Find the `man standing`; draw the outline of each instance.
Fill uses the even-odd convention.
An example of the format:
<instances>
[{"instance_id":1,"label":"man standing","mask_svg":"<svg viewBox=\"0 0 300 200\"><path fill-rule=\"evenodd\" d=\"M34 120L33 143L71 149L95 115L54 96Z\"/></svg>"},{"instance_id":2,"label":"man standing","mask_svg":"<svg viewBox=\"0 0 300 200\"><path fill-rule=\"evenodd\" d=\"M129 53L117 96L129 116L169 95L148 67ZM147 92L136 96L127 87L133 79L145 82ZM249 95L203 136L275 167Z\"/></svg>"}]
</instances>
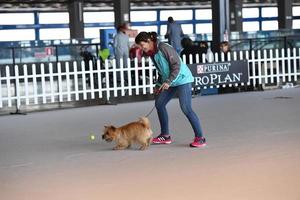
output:
<instances>
[{"instance_id":1,"label":"man standing","mask_svg":"<svg viewBox=\"0 0 300 200\"><path fill-rule=\"evenodd\" d=\"M177 52L178 53L180 53L181 49L182 49L181 44L181 40L183 36L184 35L182 30L181 25L174 21L175 20L171 17L168 18L167 32L165 36L168 40L171 46L173 46Z\"/></svg>"},{"instance_id":2,"label":"man standing","mask_svg":"<svg viewBox=\"0 0 300 200\"><path fill-rule=\"evenodd\" d=\"M123 59L123 65L125 69L127 65L127 60L129 57L129 49L130 47L128 34L127 36L126 33L127 28L125 24L121 25L117 28L117 33L114 38L114 47L116 63L116 67L119 68L120 68L120 59Z\"/></svg>"}]
</instances>

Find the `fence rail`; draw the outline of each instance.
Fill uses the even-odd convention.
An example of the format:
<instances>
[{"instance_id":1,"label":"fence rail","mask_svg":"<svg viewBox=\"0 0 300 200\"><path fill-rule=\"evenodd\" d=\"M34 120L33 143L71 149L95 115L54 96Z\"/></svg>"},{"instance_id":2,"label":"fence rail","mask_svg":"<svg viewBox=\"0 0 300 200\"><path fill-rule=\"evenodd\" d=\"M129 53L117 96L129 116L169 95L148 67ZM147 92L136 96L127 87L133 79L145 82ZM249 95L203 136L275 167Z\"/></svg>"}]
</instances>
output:
<instances>
[{"instance_id":1,"label":"fence rail","mask_svg":"<svg viewBox=\"0 0 300 200\"><path fill-rule=\"evenodd\" d=\"M18 110L23 105L34 105L61 102L68 102L99 98L108 100L112 97L126 96L146 94L152 94L156 79L158 75L150 59L142 58L141 63L136 59L132 60L128 59L125 66L122 59L120 62L120 68L116 66L116 60L107 60L102 64L98 59L96 63L91 62L86 67L84 62L67 62L16 65L14 66L8 65L0 68L0 109L7 107L17 106ZM228 53L227 55L214 53L214 62L218 62L236 60L242 60L246 59L248 61L249 81L244 85L263 85L263 86L283 84L289 82L298 82L300 74L300 49L281 49L257 51L244 51ZM206 63L205 55L197 55L194 62L197 63L201 60ZM193 64L192 55L189 55L190 64ZM224 87L227 85L216 85L212 87ZM185 55L182 62L186 61ZM204 89L208 87L204 86Z\"/></svg>"}]
</instances>

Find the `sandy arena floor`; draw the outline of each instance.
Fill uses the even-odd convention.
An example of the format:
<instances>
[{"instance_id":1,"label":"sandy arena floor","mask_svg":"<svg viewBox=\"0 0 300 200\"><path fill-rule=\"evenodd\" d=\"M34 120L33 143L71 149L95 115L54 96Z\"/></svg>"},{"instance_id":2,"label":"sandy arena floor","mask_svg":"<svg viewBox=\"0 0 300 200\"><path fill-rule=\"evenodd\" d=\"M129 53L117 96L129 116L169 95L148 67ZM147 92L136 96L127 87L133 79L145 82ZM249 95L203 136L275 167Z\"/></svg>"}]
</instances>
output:
<instances>
[{"instance_id":1,"label":"sandy arena floor","mask_svg":"<svg viewBox=\"0 0 300 200\"><path fill-rule=\"evenodd\" d=\"M188 200L192 199L213 200L300 200L300 87L292 89L229 94L198 97L193 99L193 106L200 118L209 145L203 149L192 149L187 146L193 137L192 129L180 110L177 99L173 99L168 105L170 121L174 142L170 145L152 145L147 151L139 151L135 145L132 149L121 151L112 151L112 145L101 140L100 134L104 125L113 124L118 126L136 119L140 116L147 114L153 106L153 101L121 104L114 106L99 106L51 111L30 113L25 116L0 116L0 199L5 200L150 200L156 199L171 200ZM150 117L155 135L159 133L159 128L157 116L154 112ZM89 141L89 133L97 134L95 141Z\"/></svg>"}]
</instances>

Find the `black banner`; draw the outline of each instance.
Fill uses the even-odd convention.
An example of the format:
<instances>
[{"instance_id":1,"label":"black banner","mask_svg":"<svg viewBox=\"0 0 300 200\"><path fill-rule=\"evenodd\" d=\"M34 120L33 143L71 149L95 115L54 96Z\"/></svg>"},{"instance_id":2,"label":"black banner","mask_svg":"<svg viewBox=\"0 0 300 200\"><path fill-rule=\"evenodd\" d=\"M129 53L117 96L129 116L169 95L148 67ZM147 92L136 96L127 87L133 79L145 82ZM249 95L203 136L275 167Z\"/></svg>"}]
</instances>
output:
<instances>
[{"instance_id":1,"label":"black banner","mask_svg":"<svg viewBox=\"0 0 300 200\"><path fill-rule=\"evenodd\" d=\"M190 69L194 77L195 77L194 86L199 87L203 86L224 85L239 83L247 83L249 79L248 70L248 61L246 60L238 60L240 61L220 62L216 63L196 64L187 64Z\"/></svg>"}]
</instances>

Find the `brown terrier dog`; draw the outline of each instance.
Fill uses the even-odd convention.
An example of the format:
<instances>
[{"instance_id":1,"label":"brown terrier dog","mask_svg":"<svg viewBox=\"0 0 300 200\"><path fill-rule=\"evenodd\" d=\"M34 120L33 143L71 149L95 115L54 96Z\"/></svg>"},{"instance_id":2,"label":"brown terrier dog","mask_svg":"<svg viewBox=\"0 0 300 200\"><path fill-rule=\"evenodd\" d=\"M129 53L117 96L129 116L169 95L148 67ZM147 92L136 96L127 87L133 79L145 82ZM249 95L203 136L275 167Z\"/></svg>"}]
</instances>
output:
<instances>
[{"instance_id":1,"label":"brown terrier dog","mask_svg":"<svg viewBox=\"0 0 300 200\"><path fill-rule=\"evenodd\" d=\"M104 134L102 135L102 139L108 142L110 142L115 141L117 145L112 149L116 150L120 150L125 149L130 147L132 143L136 143L141 145L139 150L144 150L150 145L152 138L152 131L150 127L150 122L148 118L144 117L142 117L139 121L133 122L117 128L113 126L105 126Z\"/></svg>"}]
</instances>

